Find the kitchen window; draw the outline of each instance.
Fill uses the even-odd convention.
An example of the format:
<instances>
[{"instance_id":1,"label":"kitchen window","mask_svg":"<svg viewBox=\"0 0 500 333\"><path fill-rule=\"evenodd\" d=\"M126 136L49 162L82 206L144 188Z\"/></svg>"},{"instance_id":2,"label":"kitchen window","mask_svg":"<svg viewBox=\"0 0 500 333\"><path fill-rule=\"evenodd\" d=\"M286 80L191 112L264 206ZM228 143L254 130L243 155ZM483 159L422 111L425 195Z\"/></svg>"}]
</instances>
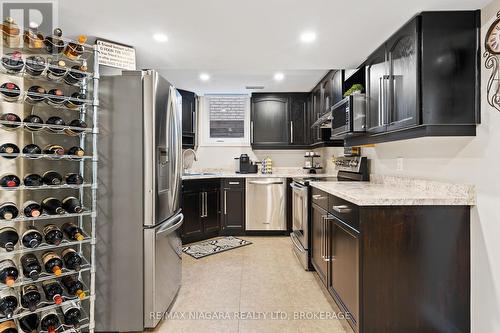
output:
<instances>
[{"instance_id":1,"label":"kitchen window","mask_svg":"<svg viewBox=\"0 0 500 333\"><path fill-rule=\"evenodd\" d=\"M250 104L250 97L247 95L224 95L205 95L203 99L202 117L203 127L203 145L249 146L249 126Z\"/></svg>"}]
</instances>

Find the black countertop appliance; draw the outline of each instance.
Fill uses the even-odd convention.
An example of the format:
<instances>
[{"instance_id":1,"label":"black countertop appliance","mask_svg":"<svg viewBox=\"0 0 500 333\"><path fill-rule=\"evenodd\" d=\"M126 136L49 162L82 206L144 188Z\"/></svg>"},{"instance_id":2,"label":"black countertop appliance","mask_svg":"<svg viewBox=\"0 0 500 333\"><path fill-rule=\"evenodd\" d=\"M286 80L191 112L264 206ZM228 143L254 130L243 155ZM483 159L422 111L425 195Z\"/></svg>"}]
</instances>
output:
<instances>
[{"instance_id":1,"label":"black countertop appliance","mask_svg":"<svg viewBox=\"0 0 500 333\"><path fill-rule=\"evenodd\" d=\"M241 154L239 160L239 173L243 174L256 173L258 172L258 166L252 162L247 154Z\"/></svg>"}]
</instances>

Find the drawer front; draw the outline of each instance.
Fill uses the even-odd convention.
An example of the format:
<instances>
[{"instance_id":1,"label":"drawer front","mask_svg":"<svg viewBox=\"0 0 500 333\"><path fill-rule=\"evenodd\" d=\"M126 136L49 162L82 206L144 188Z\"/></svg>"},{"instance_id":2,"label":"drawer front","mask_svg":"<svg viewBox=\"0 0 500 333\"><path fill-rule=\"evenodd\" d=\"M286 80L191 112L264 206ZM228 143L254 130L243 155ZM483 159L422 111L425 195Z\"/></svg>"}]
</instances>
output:
<instances>
[{"instance_id":1,"label":"drawer front","mask_svg":"<svg viewBox=\"0 0 500 333\"><path fill-rule=\"evenodd\" d=\"M220 188L220 179L216 178L218 179L209 179L187 180L183 180L182 183L182 187L184 192L188 192L205 191Z\"/></svg>"},{"instance_id":2,"label":"drawer front","mask_svg":"<svg viewBox=\"0 0 500 333\"><path fill-rule=\"evenodd\" d=\"M326 210L329 211L329 196L330 195L325 192L315 188L312 188L312 203L313 203Z\"/></svg>"},{"instance_id":3,"label":"drawer front","mask_svg":"<svg viewBox=\"0 0 500 333\"><path fill-rule=\"evenodd\" d=\"M226 188L244 188L245 186L245 178L226 178L224 179L223 180L223 187Z\"/></svg>"},{"instance_id":4,"label":"drawer front","mask_svg":"<svg viewBox=\"0 0 500 333\"><path fill-rule=\"evenodd\" d=\"M350 202L335 196L331 195L329 197L329 206L327 210L331 214L335 216L359 232L359 206L356 205Z\"/></svg>"}]
</instances>

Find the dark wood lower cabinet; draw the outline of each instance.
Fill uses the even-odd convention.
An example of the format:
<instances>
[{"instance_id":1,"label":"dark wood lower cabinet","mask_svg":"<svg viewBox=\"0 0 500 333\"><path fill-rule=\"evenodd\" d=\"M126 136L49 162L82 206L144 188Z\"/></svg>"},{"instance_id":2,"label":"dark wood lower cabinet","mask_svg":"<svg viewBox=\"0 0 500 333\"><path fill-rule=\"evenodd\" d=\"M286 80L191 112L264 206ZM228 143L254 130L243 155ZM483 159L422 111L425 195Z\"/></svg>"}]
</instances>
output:
<instances>
[{"instance_id":1,"label":"dark wood lower cabinet","mask_svg":"<svg viewBox=\"0 0 500 333\"><path fill-rule=\"evenodd\" d=\"M311 211L312 213L312 231L312 238L312 247L311 260L314 267L320 278L326 286L328 283L328 263L325 257L325 243L327 236L325 227L326 225L326 221L327 211L319 206L313 203Z\"/></svg>"},{"instance_id":2,"label":"dark wood lower cabinet","mask_svg":"<svg viewBox=\"0 0 500 333\"><path fill-rule=\"evenodd\" d=\"M222 197L221 232L222 235L241 235L245 233L245 178L238 178L236 179L226 179L222 181L222 189L221 193Z\"/></svg>"},{"instance_id":3,"label":"dark wood lower cabinet","mask_svg":"<svg viewBox=\"0 0 500 333\"><path fill-rule=\"evenodd\" d=\"M212 179L190 180L183 181L183 186L181 207L185 217L181 234L182 242L186 244L214 237L220 235L245 235L245 178L238 178L236 179Z\"/></svg>"},{"instance_id":4,"label":"dark wood lower cabinet","mask_svg":"<svg viewBox=\"0 0 500 333\"><path fill-rule=\"evenodd\" d=\"M184 223L182 227L181 236L183 243L189 243L213 237L218 235L220 227L219 219L220 213L220 179L211 179L209 180L195 180L183 182L182 201L181 206L184 216Z\"/></svg>"},{"instance_id":5,"label":"dark wood lower cabinet","mask_svg":"<svg viewBox=\"0 0 500 333\"><path fill-rule=\"evenodd\" d=\"M355 332L372 333L470 332L470 206L382 206L360 207L348 202L349 213L342 216L332 208L343 200L329 195L327 210L314 203L314 197L326 197L326 193L313 189L312 220L312 263L318 274L342 312L347 313L348 322Z\"/></svg>"}]
</instances>

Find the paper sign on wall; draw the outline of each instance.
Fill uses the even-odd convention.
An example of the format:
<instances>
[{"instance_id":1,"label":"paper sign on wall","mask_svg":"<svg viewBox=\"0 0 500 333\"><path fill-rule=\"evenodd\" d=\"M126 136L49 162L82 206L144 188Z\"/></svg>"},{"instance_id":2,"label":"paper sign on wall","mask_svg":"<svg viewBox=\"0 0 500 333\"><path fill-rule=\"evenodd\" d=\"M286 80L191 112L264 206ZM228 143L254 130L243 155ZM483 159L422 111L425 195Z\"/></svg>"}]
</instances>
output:
<instances>
[{"instance_id":1,"label":"paper sign on wall","mask_svg":"<svg viewBox=\"0 0 500 333\"><path fill-rule=\"evenodd\" d=\"M101 40L96 41L97 48L99 52L99 64L116 68L128 70L136 70L136 61L135 48L107 41Z\"/></svg>"}]
</instances>

